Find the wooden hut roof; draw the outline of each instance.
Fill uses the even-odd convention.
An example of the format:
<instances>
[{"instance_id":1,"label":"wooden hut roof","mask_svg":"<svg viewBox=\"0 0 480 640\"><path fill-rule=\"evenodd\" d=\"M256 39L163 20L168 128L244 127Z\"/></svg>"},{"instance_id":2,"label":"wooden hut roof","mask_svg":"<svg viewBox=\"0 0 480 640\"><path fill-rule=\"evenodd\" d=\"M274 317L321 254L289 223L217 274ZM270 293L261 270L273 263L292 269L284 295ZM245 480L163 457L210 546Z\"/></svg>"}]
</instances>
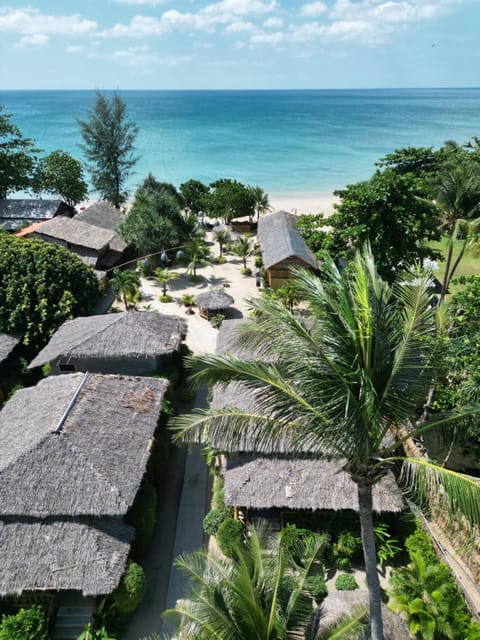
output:
<instances>
[{"instance_id":1,"label":"wooden hut roof","mask_svg":"<svg viewBox=\"0 0 480 640\"><path fill-rule=\"evenodd\" d=\"M75 318L64 323L55 333L49 342L30 364L29 368L40 366L61 356L66 358L113 359L130 359L153 358L178 351L179 347L187 332L187 321L177 316L143 311L129 311L116 314L109 314Z\"/></svg>"},{"instance_id":2,"label":"wooden hut roof","mask_svg":"<svg viewBox=\"0 0 480 640\"><path fill-rule=\"evenodd\" d=\"M0 226L10 231L17 229L26 221L31 223L49 220L58 214L63 209L67 209L61 200L25 199L0 199Z\"/></svg>"},{"instance_id":3,"label":"wooden hut roof","mask_svg":"<svg viewBox=\"0 0 480 640\"><path fill-rule=\"evenodd\" d=\"M271 457L252 455L241 455L227 458L224 462L223 469L225 499L226 505L241 506L254 509L289 508L311 510L341 510L352 509L358 512L358 502L357 487L348 474L343 471L344 460L330 460L311 457L292 457L276 455ZM373 489L373 509L378 512L397 512L403 510L404 505L401 493L392 474L388 473Z\"/></svg>"},{"instance_id":4,"label":"wooden hut roof","mask_svg":"<svg viewBox=\"0 0 480 640\"><path fill-rule=\"evenodd\" d=\"M295 228L296 218L294 215L284 211L279 211L266 215L260 219L258 225L258 237L263 259L264 268L268 269L289 258L297 258L314 268L317 266L317 261L314 255L305 242L305 241Z\"/></svg>"},{"instance_id":5,"label":"wooden hut roof","mask_svg":"<svg viewBox=\"0 0 480 640\"><path fill-rule=\"evenodd\" d=\"M0 573L0 596L19 595L24 591L45 590L70 590L81 591L86 597L111 593L119 582L125 567L134 531L117 518L97 519L69 519L1 518L0 523L0 558L2 569Z\"/></svg>"},{"instance_id":6,"label":"wooden hut roof","mask_svg":"<svg viewBox=\"0 0 480 640\"><path fill-rule=\"evenodd\" d=\"M52 515L71 516L92 515L99 516L125 514L132 503L140 485L149 458L152 439L157 423L168 381L160 379L137 377L77 373L45 378L35 386L18 390L0 412L0 515L46 517Z\"/></svg>"},{"instance_id":7,"label":"wooden hut roof","mask_svg":"<svg viewBox=\"0 0 480 640\"><path fill-rule=\"evenodd\" d=\"M15 347L21 342L22 336L17 334L18 335L12 335L4 333L0 333L0 364L5 360L6 360Z\"/></svg>"},{"instance_id":8,"label":"wooden hut roof","mask_svg":"<svg viewBox=\"0 0 480 640\"><path fill-rule=\"evenodd\" d=\"M198 306L212 311L226 309L234 302L234 297L223 291L214 289L200 294L196 296L195 302Z\"/></svg>"},{"instance_id":9,"label":"wooden hut roof","mask_svg":"<svg viewBox=\"0 0 480 640\"><path fill-rule=\"evenodd\" d=\"M69 218L62 216L58 216L45 222L34 231L34 235L39 236L47 236L54 239L61 240L68 243L97 251L99 251L108 246L113 239L116 233L108 229L103 229L74 218Z\"/></svg>"},{"instance_id":10,"label":"wooden hut roof","mask_svg":"<svg viewBox=\"0 0 480 640\"><path fill-rule=\"evenodd\" d=\"M82 211L75 215L75 219L92 225L98 227L115 231L120 224L125 220L126 215L107 202L99 201L92 204Z\"/></svg>"}]
</instances>

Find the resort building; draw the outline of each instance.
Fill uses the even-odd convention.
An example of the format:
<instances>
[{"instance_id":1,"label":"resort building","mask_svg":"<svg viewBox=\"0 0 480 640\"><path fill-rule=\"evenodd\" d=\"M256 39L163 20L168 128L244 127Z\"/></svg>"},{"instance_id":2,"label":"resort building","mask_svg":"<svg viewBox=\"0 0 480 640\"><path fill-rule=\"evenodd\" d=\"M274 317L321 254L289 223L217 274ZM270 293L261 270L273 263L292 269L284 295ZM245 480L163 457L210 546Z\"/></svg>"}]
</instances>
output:
<instances>
[{"instance_id":1,"label":"resort building","mask_svg":"<svg viewBox=\"0 0 480 640\"><path fill-rule=\"evenodd\" d=\"M7 231L12 232L19 230L23 227L37 223L46 221L60 215L65 216L71 216L73 211L63 202L59 200L25 199L0 199L0 227Z\"/></svg>"}]
</instances>

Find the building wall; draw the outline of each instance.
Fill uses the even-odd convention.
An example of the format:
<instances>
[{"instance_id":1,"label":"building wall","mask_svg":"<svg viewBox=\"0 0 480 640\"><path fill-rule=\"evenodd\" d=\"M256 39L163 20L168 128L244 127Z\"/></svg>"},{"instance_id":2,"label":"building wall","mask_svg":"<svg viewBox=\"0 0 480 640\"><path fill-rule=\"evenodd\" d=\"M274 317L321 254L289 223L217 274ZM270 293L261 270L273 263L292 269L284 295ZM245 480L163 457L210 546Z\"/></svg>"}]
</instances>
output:
<instances>
[{"instance_id":1,"label":"building wall","mask_svg":"<svg viewBox=\"0 0 480 640\"><path fill-rule=\"evenodd\" d=\"M52 374L70 373L76 371L109 374L134 375L152 375L158 372L163 368L169 365L173 360L173 354L167 354L161 357L153 358L110 359L93 358L85 359L60 357L52 363Z\"/></svg>"},{"instance_id":2,"label":"building wall","mask_svg":"<svg viewBox=\"0 0 480 640\"><path fill-rule=\"evenodd\" d=\"M271 267L267 270L268 284L272 289L277 289L283 286L291 277L290 269L294 266L302 268L311 269L311 267L301 259L295 257L291 257Z\"/></svg>"}]
</instances>

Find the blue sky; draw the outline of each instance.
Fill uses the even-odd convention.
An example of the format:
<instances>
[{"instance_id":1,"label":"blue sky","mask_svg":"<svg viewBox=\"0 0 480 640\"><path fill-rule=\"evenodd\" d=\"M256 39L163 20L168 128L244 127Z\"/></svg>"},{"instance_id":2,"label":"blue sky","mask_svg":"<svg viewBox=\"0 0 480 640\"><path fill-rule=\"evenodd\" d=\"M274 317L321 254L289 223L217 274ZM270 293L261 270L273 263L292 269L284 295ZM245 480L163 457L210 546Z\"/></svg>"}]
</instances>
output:
<instances>
[{"instance_id":1,"label":"blue sky","mask_svg":"<svg viewBox=\"0 0 480 640\"><path fill-rule=\"evenodd\" d=\"M480 86L480 0L329 0L305 2L282 0L35 0L27 2L6 0L7 5L0 8L0 89L203 89L433 87Z\"/></svg>"}]
</instances>

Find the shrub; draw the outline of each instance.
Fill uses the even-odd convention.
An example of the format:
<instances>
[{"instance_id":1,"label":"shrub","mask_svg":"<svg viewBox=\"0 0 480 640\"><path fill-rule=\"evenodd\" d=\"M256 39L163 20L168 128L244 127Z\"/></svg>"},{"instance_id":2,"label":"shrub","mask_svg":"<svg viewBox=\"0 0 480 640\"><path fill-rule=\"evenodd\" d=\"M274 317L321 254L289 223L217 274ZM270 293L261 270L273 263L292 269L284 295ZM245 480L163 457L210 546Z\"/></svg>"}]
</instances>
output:
<instances>
[{"instance_id":1,"label":"shrub","mask_svg":"<svg viewBox=\"0 0 480 640\"><path fill-rule=\"evenodd\" d=\"M465 640L480 640L480 623L476 622L477 621L472 621L469 626L466 633Z\"/></svg>"},{"instance_id":2,"label":"shrub","mask_svg":"<svg viewBox=\"0 0 480 640\"><path fill-rule=\"evenodd\" d=\"M160 295L158 298L159 302L164 303L169 303L173 301L173 297L167 294L165 295Z\"/></svg>"},{"instance_id":3,"label":"shrub","mask_svg":"<svg viewBox=\"0 0 480 640\"><path fill-rule=\"evenodd\" d=\"M307 587L310 593L317 603L319 603L328 595L328 591L325 579L323 575L317 574L308 577L306 581Z\"/></svg>"},{"instance_id":4,"label":"shrub","mask_svg":"<svg viewBox=\"0 0 480 640\"><path fill-rule=\"evenodd\" d=\"M124 574L123 575L119 584L112 594L116 607L120 615L125 618L129 617L135 610L138 606L143 598L145 590L145 575L142 567L134 562L130 561Z\"/></svg>"},{"instance_id":5,"label":"shrub","mask_svg":"<svg viewBox=\"0 0 480 640\"><path fill-rule=\"evenodd\" d=\"M224 317L222 314L215 314L210 318L210 322L213 327L217 329L219 329L223 323Z\"/></svg>"},{"instance_id":6,"label":"shrub","mask_svg":"<svg viewBox=\"0 0 480 640\"><path fill-rule=\"evenodd\" d=\"M347 571L351 569L352 565L350 558L345 557L341 557L337 559L337 566L339 570L343 571Z\"/></svg>"},{"instance_id":7,"label":"shrub","mask_svg":"<svg viewBox=\"0 0 480 640\"><path fill-rule=\"evenodd\" d=\"M213 484L212 509L221 510L226 508L224 494L224 480L222 476L215 476Z\"/></svg>"},{"instance_id":8,"label":"shrub","mask_svg":"<svg viewBox=\"0 0 480 640\"><path fill-rule=\"evenodd\" d=\"M261 255L257 255L254 259L254 266L258 269L260 269L262 266L263 268L263 259Z\"/></svg>"},{"instance_id":9,"label":"shrub","mask_svg":"<svg viewBox=\"0 0 480 640\"><path fill-rule=\"evenodd\" d=\"M210 510L206 515L203 520L203 528L205 532L209 535L216 535L220 526L224 520L230 517L229 509L224 508L219 510L215 509Z\"/></svg>"},{"instance_id":10,"label":"shrub","mask_svg":"<svg viewBox=\"0 0 480 640\"><path fill-rule=\"evenodd\" d=\"M300 542L306 538L312 533L309 529L299 528L294 524L288 524L282 528L281 535L281 547L297 562L301 560L300 552L301 548Z\"/></svg>"},{"instance_id":11,"label":"shrub","mask_svg":"<svg viewBox=\"0 0 480 640\"><path fill-rule=\"evenodd\" d=\"M332 553L335 559L346 558L352 560L360 555L362 548L362 544L361 537L352 533L349 531L344 531L339 534L337 541L332 548Z\"/></svg>"},{"instance_id":12,"label":"shrub","mask_svg":"<svg viewBox=\"0 0 480 640\"><path fill-rule=\"evenodd\" d=\"M43 610L39 605L35 605L27 609L22 608L16 615L3 616L0 628L0 640L47 640L47 621Z\"/></svg>"},{"instance_id":13,"label":"shrub","mask_svg":"<svg viewBox=\"0 0 480 640\"><path fill-rule=\"evenodd\" d=\"M227 261L225 257L223 256L217 256L212 259L212 262L216 264L225 264Z\"/></svg>"},{"instance_id":14,"label":"shrub","mask_svg":"<svg viewBox=\"0 0 480 640\"><path fill-rule=\"evenodd\" d=\"M241 270L241 274L245 276L250 276L252 275L252 271L251 269L247 267L248 268L242 268Z\"/></svg>"},{"instance_id":15,"label":"shrub","mask_svg":"<svg viewBox=\"0 0 480 640\"><path fill-rule=\"evenodd\" d=\"M183 294L181 298L181 301L184 306L189 307L193 306L195 303L195 296L192 294Z\"/></svg>"},{"instance_id":16,"label":"shrub","mask_svg":"<svg viewBox=\"0 0 480 640\"><path fill-rule=\"evenodd\" d=\"M230 558L236 557L236 549L239 544L242 544L243 538L243 526L241 522L232 518L228 517L220 524L217 532L216 539L219 546L224 555Z\"/></svg>"},{"instance_id":17,"label":"shrub","mask_svg":"<svg viewBox=\"0 0 480 640\"><path fill-rule=\"evenodd\" d=\"M125 518L126 522L135 528L135 536L133 544L133 554L136 559L143 557L150 543L152 538L156 520L156 510L157 496L155 488L147 479L144 479L137 494L133 504Z\"/></svg>"},{"instance_id":18,"label":"shrub","mask_svg":"<svg viewBox=\"0 0 480 640\"><path fill-rule=\"evenodd\" d=\"M357 583L353 575L343 573L338 576L335 581L335 586L337 590L342 591L351 591L355 590L359 588Z\"/></svg>"},{"instance_id":19,"label":"shrub","mask_svg":"<svg viewBox=\"0 0 480 640\"><path fill-rule=\"evenodd\" d=\"M416 531L408 537L405 542L405 546L410 556L414 553L419 552L427 564L431 564L439 562L434 550L433 545L428 535L421 527L420 523L417 522Z\"/></svg>"}]
</instances>

